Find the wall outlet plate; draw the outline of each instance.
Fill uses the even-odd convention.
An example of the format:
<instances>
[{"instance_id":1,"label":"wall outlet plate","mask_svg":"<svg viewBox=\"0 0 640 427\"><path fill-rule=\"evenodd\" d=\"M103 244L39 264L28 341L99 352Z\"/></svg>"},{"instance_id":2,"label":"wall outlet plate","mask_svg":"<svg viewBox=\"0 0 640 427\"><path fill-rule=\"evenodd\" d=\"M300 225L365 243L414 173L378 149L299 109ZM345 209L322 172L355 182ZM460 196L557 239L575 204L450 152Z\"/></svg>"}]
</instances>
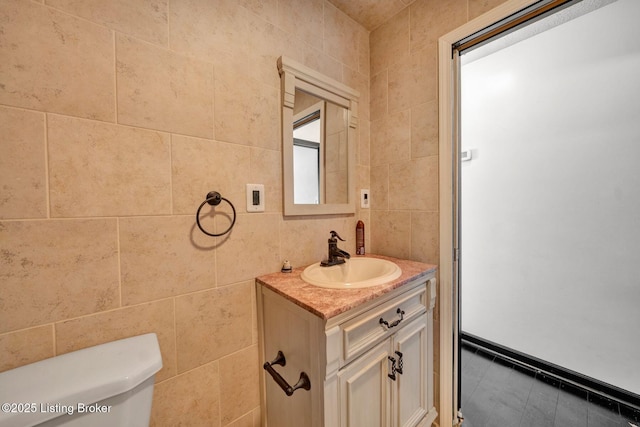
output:
<instances>
[{"instance_id":1,"label":"wall outlet plate","mask_svg":"<svg viewBox=\"0 0 640 427\"><path fill-rule=\"evenodd\" d=\"M366 209L370 208L370 190L368 189L361 189L360 207Z\"/></svg>"},{"instance_id":2,"label":"wall outlet plate","mask_svg":"<svg viewBox=\"0 0 640 427\"><path fill-rule=\"evenodd\" d=\"M265 209L265 205L264 184L246 184L246 206L247 212L263 212Z\"/></svg>"}]
</instances>

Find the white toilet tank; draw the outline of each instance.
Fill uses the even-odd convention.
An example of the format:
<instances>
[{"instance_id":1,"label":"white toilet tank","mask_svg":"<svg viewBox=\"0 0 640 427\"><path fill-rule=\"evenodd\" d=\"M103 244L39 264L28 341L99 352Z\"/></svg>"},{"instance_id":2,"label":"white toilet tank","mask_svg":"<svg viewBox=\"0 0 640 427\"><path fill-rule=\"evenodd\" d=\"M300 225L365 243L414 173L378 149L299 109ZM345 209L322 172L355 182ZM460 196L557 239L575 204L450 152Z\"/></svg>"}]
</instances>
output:
<instances>
[{"instance_id":1,"label":"white toilet tank","mask_svg":"<svg viewBox=\"0 0 640 427\"><path fill-rule=\"evenodd\" d=\"M52 426L79 427L145 427L149 425L155 375L163 366L156 334L151 333L87 348L20 367L0 374L0 427Z\"/></svg>"}]
</instances>

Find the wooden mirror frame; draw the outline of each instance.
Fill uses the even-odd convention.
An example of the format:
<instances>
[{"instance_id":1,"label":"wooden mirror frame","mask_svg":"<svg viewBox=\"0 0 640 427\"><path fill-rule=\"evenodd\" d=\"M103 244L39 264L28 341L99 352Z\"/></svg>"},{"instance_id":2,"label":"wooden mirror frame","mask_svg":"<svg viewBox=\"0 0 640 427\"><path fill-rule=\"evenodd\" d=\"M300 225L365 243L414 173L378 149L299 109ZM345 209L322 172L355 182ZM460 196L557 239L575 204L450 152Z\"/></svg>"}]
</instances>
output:
<instances>
[{"instance_id":1,"label":"wooden mirror frame","mask_svg":"<svg viewBox=\"0 0 640 427\"><path fill-rule=\"evenodd\" d=\"M313 215L354 214L356 203L355 185L356 177L356 134L358 118L358 106L359 92L289 58L281 56L277 63L281 81L282 123L283 196L284 210L284 216ZM326 204L294 204L293 164L293 112L296 88L347 109L348 113L347 159L347 187L348 199L346 203Z\"/></svg>"}]
</instances>

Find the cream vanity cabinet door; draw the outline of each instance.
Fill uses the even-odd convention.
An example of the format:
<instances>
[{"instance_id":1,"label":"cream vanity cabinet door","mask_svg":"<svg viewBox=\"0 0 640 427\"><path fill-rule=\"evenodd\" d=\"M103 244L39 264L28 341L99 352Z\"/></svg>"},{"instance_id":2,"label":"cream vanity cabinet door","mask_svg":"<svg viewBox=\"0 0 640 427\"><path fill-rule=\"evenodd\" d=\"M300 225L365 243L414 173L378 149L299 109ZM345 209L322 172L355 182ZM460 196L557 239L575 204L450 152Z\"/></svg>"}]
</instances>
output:
<instances>
[{"instance_id":1,"label":"cream vanity cabinet door","mask_svg":"<svg viewBox=\"0 0 640 427\"><path fill-rule=\"evenodd\" d=\"M429 322L426 314L400 330L394 337L393 344L393 356L397 361L402 360L402 374L397 373L397 391L394 398L393 426L402 427L415 427L431 409L432 403L429 394L429 386L432 382L432 349L430 343Z\"/></svg>"},{"instance_id":2,"label":"cream vanity cabinet door","mask_svg":"<svg viewBox=\"0 0 640 427\"><path fill-rule=\"evenodd\" d=\"M393 335L367 352L338 372L340 392L340 427L413 427L419 424L430 409L428 390L430 365L428 356L430 347L428 342L427 315L425 314L405 326ZM395 363L395 376L392 362L391 357Z\"/></svg>"},{"instance_id":3,"label":"cream vanity cabinet door","mask_svg":"<svg viewBox=\"0 0 640 427\"><path fill-rule=\"evenodd\" d=\"M340 426L349 427L379 427L391 425L391 398L392 382L388 377L388 365L392 347L391 340L387 339L338 372L340 395Z\"/></svg>"}]
</instances>

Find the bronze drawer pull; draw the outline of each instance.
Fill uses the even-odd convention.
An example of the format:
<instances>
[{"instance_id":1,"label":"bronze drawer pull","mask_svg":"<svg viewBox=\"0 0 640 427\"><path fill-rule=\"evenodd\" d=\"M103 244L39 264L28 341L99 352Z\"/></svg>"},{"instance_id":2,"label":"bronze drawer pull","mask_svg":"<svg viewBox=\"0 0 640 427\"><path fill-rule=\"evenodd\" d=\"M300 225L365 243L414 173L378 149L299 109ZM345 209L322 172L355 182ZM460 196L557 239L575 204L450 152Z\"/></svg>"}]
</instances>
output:
<instances>
[{"instance_id":1,"label":"bronze drawer pull","mask_svg":"<svg viewBox=\"0 0 640 427\"><path fill-rule=\"evenodd\" d=\"M400 351L395 351L395 354L400 358L396 361L395 357L388 356L388 360L392 363L391 369L391 373L387 375L389 376L388 377L394 381L396 381L396 373L401 374L403 374L403 353L399 352Z\"/></svg>"},{"instance_id":2,"label":"bronze drawer pull","mask_svg":"<svg viewBox=\"0 0 640 427\"><path fill-rule=\"evenodd\" d=\"M398 308L396 312L396 313L400 315L400 319L397 320L390 324L381 317L378 322L382 325L386 325L385 326L390 329L398 325L403 319L405 312L399 308Z\"/></svg>"},{"instance_id":3,"label":"bronze drawer pull","mask_svg":"<svg viewBox=\"0 0 640 427\"><path fill-rule=\"evenodd\" d=\"M403 374L403 353L399 351L395 351L395 353L398 357L399 355L398 364L395 371L400 374Z\"/></svg>"},{"instance_id":4,"label":"bronze drawer pull","mask_svg":"<svg viewBox=\"0 0 640 427\"><path fill-rule=\"evenodd\" d=\"M308 376L305 372L301 372L299 380L293 387L289 385L287 381L274 369L272 365L277 365L286 366L286 359L282 351L278 351L276 358L273 361L264 363L263 368L267 371L286 394L287 396L291 396L296 390L301 388L306 390L310 390L310 381Z\"/></svg>"},{"instance_id":5,"label":"bronze drawer pull","mask_svg":"<svg viewBox=\"0 0 640 427\"><path fill-rule=\"evenodd\" d=\"M390 356L388 356L388 360L392 363L391 369L391 373L388 374L388 376L391 380L396 381L396 374L397 370L396 363L396 359Z\"/></svg>"}]
</instances>

